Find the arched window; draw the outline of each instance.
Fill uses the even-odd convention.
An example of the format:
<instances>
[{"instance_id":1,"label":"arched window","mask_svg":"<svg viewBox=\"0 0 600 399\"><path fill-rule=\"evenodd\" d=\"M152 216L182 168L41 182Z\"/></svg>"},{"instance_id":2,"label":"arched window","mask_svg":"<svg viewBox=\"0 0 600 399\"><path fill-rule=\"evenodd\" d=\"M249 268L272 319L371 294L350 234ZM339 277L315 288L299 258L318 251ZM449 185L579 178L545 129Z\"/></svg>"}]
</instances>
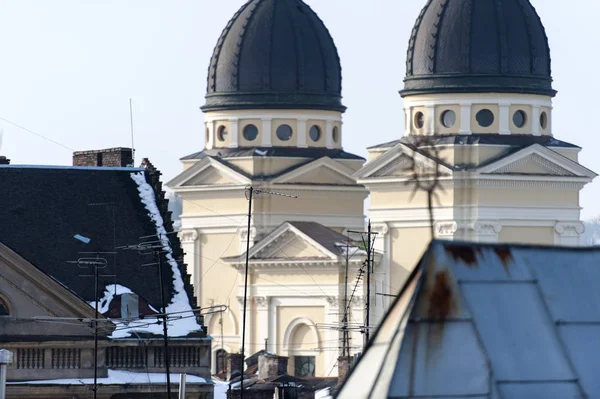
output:
<instances>
[{"instance_id":1,"label":"arched window","mask_svg":"<svg viewBox=\"0 0 600 399\"><path fill-rule=\"evenodd\" d=\"M10 316L10 309L8 304L0 295L0 316Z\"/></svg>"},{"instance_id":2,"label":"arched window","mask_svg":"<svg viewBox=\"0 0 600 399\"><path fill-rule=\"evenodd\" d=\"M226 370L226 357L228 353L223 349L218 349L215 353L215 358L216 372L217 374L224 373Z\"/></svg>"}]
</instances>

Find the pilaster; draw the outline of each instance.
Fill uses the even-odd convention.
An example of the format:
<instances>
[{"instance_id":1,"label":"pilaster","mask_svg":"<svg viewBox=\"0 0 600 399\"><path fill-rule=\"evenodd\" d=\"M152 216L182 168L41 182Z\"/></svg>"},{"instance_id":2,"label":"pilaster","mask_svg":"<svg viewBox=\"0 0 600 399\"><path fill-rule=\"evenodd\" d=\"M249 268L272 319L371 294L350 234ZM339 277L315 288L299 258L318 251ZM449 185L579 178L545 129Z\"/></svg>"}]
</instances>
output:
<instances>
[{"instance_id":1,"label":"pilaster","mask_svg":"<svg viewBox=\"0 0 600 399\"><path fill-rule=\"evenodd\" d=\"M560 222L556 224L555 229L555 244L565 246L580 246L580 236L585 232L585 227L583 223L578 221L572 222Z\"/></svg>"}]
</instances>

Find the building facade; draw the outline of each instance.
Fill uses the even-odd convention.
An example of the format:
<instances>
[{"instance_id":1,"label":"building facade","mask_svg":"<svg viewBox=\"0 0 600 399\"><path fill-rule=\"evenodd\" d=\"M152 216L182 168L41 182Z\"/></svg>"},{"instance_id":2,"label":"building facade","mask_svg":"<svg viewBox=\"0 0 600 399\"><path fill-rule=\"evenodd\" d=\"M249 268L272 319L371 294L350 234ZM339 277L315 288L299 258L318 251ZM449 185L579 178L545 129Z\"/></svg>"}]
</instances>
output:
<instances>
[{"instance_id":1,"label":"building facade","mask_svg":"<svg viewBox=\"0 0 600 399\"><path fill-rule=\"evenodd\" d=\"M205 149L182 159L184 171L167 185L183 198L182 241L200 305L228 304L229 312L209 321L209 332L214 338L213 353L239 352L243 317L239 300L243 293L246 240L250 235L249 311L247 315L247 356L265 347L279 355L315 362L313 374L334 376L340 347L340 306L351 309L357 325L365 325L365 280L360 281L348 307L343 300L348 285L351 289L363 261L359 250L349 260L349 284L346 280L342 233L365 229L364 200L370 196L368 215L377 234L375 245L378 254L372 276L371 326L383 316L391 297L399 292L432 237L454 240L576 245L584 227L580 221L579 191L597 175L578 163L579 147L556 139L552 128L553 96L550 50L542 22L529 0L502 1L429 0L417 20L409 41L405 85L401 92L405 118L404 135L399 140L370 147L368 162L343 150L341 67L336 47L322 20L301 0L249 0L226 26L216 46L209 66L205 113ZM272 192L255 198L247 231L248 186ZM354 331L350 342L354 352L360 351L360 331Z\"/></svg>"}]
</instances>

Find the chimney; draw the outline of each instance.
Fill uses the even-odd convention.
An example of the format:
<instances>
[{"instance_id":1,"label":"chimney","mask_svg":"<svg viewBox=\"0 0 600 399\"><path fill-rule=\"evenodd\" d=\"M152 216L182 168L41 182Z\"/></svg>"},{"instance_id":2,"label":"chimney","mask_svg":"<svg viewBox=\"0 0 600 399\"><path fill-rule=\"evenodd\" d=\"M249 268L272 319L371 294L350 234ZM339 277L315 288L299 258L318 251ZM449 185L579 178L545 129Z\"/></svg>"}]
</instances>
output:
<instances>
[{"instance_id":1,"label":"chimney","mask_svg":"<svg viewBox=\"0 0 600 399\"><path fill-rule=\"evenodd\" d=\"M73 166L104 167L122 167L133 166L132 151L130 148L117 147L119 148L113 148L100 150L82 151L73 152Z\"/></svg>"},{"instance_id":2,"label":"chimney","mask_svg":"<svg viewBox=\"0 0 600 399\"><path fill-rule=\"evenodd\" d=\"M242 354L236 353L230 353L226 355L225 362L226 366L227 378L229 380L236 375L241 375L243 370L243 358Z\"/></svg>"},{"instance_id":3,"label":"chimney","mask_svg":"<svg viewBox=\"0 0 600 399\"><path fill-rule=\"evenodd\" d=\"M9 165L10 163L10 159L9 159L5 156L0 156L0 165Z\"/></svg>"},{"instance_id":4,"label":"chimney","mask_svg":"<svg viewBox=\"0 0 600 399\"><path fill-rule=\"evenodd\" d=\"M264 380L275 378L282 375L287 375L288 361L288 357L277 356L277 355L265 353L259 356L258 363L259 379Z\"/></svg>"},{"instance_id":5,"label":"chimney","mask_svg":"<svg viewBox=\"0 0 600 399\"><path fill-rule=\"evenodd\" d=\"M126 319L131 318L135 318L139 317L139 298L137 294L131 293L125 293L121 295L121 317Z\"/></svg>"},{"instance_id":6,"label":"chimney","mask_svg":"<svg viewBox=\"0 0 600 399\"><path fill-rule=\"evenodd\" d=\"M352 356L342 356L338 357L338 377L339 383L343 382L353 366L354 360Z\"/></svg>"}]
</instances>

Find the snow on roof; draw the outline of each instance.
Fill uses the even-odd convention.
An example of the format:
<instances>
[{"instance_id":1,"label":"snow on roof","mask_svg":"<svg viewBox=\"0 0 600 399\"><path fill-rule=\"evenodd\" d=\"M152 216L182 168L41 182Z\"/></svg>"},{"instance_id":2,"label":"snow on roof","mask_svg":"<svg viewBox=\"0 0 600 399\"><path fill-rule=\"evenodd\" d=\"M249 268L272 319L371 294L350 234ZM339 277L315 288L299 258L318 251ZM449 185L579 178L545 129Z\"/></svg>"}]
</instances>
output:
<instances>
[{"instance_id":1,"label":"snow on roof","mask_svg":"<svg viewBox=\"0 0 600 399\"><path fill-rule=\"evenodd\" d=\"M330 389L329 387L324 389L316 391L315 391L314 395L314 399L331 399L332 397L330 394Z\"/></svg>"},{"instance_id":2,"label":"snow on roof","mask_svg":"<svg viewBox=\"0 0 600 399\"><path fill-rule=\"evenodd\" d=\"M104 378L98 378L96 382L100 385L127 385L131 384L142 385L166 384L166 374L162 373L140 373L108 369L108 377ZM75 378L71 379L36 380L32 381L7 382L8 385L30 385L34 384L41 385L93 385L93 378L84 378L80 379ZM204 378L188 374L186 377L186 384L208 384ZM178 384L179 378L179 374L170 374L172 384Z\"/></svg>"}]
</instances>

